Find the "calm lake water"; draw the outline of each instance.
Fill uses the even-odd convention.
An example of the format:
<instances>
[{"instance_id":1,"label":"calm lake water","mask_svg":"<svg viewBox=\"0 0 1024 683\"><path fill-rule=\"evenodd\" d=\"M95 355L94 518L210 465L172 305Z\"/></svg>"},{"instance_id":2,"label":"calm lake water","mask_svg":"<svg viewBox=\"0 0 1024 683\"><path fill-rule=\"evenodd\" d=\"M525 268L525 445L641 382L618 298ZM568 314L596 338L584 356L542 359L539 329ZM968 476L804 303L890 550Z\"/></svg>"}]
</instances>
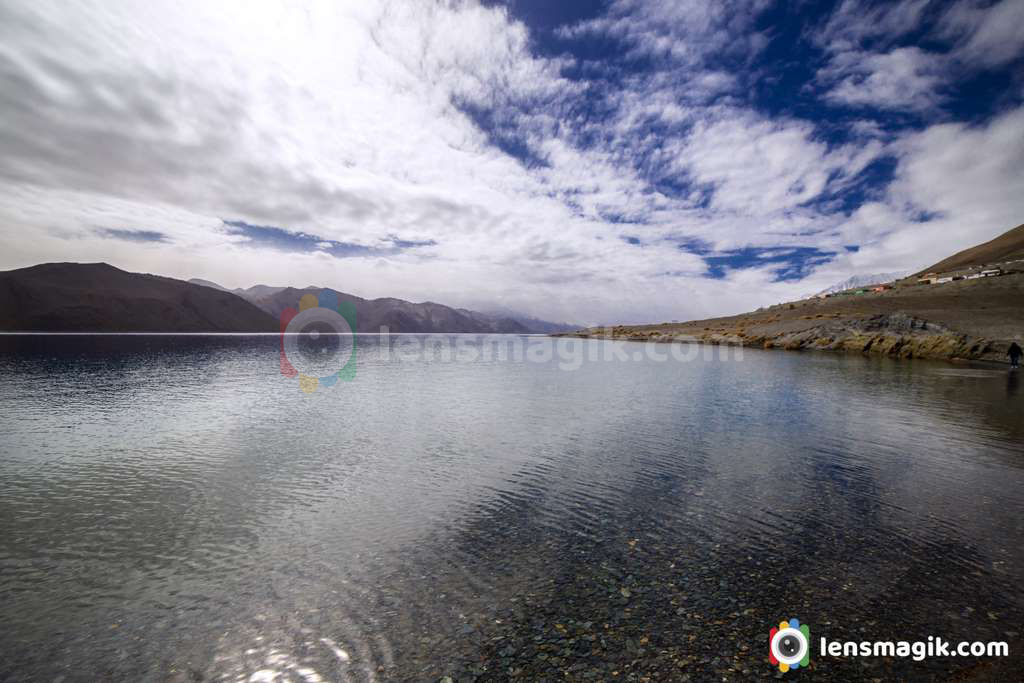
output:
<instances>
[{"instance_id":1,"label":"calm lake water","mask_svg":"<svg viewBox=\"0 0 1024 683\"><path fill-rule=\"evenodd\" d=\"M373 337L360 336L356 379L307 394L280 372L277 337L267 336L0 337L0 681L257 681L618 680L756 680L778 674L767 662L768 629L791 616L811 626L814 678L940 680L977 660L830 659L818 656L817 639L850 640L1001 640L1017 645L1024 611L1024 393L1006 370L850 356L745 351L742 360L584 360L576 370L560 369L558 360L399 358Z\"/></svg>"}]
</instances>

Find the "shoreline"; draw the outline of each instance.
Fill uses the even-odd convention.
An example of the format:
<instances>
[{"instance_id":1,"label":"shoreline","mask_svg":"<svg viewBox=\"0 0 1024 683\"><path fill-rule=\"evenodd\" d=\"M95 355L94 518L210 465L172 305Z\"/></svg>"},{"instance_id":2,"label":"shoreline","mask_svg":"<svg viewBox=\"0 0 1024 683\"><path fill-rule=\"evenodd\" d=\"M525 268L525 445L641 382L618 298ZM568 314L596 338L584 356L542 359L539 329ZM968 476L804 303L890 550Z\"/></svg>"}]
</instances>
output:
<instances>
[{"instance_id":1,"label":"shoreline","mask_svg":"<svg viewBox=\"0 0 1024 683\"><path fill-rule=\"evenodd\" d=\"M984 361L1009 366L1006 350L1011 342L1024 336L1024 273L1013 273L1002 277L929 286L903 285L889 291L850 297L804 300L780 304L738 315L685 322L594 327L550 336L565 338L603 339L661 343L685 342L795 351L807 350L884 355L896 359L922 358L951 361Z\"/></svg>"},{"instance_id":2,"label":"shoreline","mask_svg":"<svg viewBox=\"0 0 1024 683\"><path fill-rule=\"evenodd\" d=\"M836 353L885 356L895 359L914 359L941 360L951 362L977 362L999 366L1010 366L1000 351L1001 342L952 333L917 335L864 335L852 330L845 334L821 336L812 333L782 334L773 337L727 336L716 334L700 336L624 331L588 331L551 334L553 338L571 338L642 343L693 343L710 346L735 346L760 350L813 351Z\"/></svg>"}]
</instances>

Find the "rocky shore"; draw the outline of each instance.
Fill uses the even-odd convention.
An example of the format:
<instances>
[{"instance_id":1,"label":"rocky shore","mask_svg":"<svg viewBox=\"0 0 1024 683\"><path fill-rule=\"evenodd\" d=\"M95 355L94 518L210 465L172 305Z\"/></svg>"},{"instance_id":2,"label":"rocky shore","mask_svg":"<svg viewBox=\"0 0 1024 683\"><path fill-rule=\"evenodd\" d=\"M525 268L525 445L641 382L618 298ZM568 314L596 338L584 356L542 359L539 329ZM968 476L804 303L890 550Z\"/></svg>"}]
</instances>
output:
<instances>
[{"instance_id":1,"label":"rocky shore","mask_svg":"<svg viewBox=\"0 0 1024 683\"><path fill-rule=\"evenodd\" d=\"M1015 273L996 278L931 285L904 284L883 292L827 299L809 299L775 306L742 315L689 322L588 328L563 335L584 338L602 338L646 342L677 342L694 341L706 344L727 344L769 349L833 351L880 354L896 358L960 359L1006 362L1006 350L1010 343L1024 335L1024 273Z\"/></svg>"}]
</instances>

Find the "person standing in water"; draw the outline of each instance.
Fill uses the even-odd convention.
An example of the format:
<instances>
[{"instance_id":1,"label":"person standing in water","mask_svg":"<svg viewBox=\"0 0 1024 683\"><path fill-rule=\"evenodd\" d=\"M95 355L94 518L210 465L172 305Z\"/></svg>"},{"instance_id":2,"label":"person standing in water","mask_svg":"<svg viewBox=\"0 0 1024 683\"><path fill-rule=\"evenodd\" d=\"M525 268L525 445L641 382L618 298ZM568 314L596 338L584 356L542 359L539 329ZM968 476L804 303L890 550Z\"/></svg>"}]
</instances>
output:
<instances>
[{"instance_id":1,"label":"person standing in water","mask_svg":"<svg viewBox=\"0 0 1024 683\"><path fill-rule=\"evenodd\" d=\"M1007 354L1009 356L1011 364L1011 368L1018 368L1020 364L1020 360L1024 352L1016 342L1012 342L1008 349Z\"/></svg>"}]
</instances>

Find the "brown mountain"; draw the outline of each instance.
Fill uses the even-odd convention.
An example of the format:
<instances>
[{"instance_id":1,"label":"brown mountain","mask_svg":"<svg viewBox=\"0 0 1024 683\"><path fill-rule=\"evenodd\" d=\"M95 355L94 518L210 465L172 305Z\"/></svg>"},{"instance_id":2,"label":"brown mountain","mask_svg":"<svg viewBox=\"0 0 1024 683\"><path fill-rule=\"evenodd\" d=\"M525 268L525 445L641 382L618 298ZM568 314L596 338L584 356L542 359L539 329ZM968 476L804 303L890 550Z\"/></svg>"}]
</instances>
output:
<instances>
[{"instance_id":1,"label":"brown mountain","mask_svg":"<svg viewBox=\"0 0 1024 683\"><path fill-rule=\"evenodd\" d=\"M357 305L357 332L379 332L382 327L387 327L390 332L508 334L545 333L570 331L579 327L566 323L556 323L510 313L486 313L429 302L416 303L394 298L367 299L338 291L339 301L351 301ZM230 291L248 300L277 318L285 308L297 306L300 298L306 294L316 295L324 288L311 286L304 288L276 287L264 285L229 290L215 282L194 278L188 282L224 291Z\"/></svg>"},{"instance_id":2,"label":"brown mountain","mask_svg":"<svg viewBox=\"0 0 1024 683\"><path fill-rule=\"evenodd\" d=\"M596 337L655 342L694 341L715 345L732 345L793 350L824 350L880 354L901 358L967 359L1005 362L1007 347L1024 333L1024 226L1018 226L993 240L958 253L923 271L939 273L985 265L998 266L1000 275L926 284L911 276L879 290L851 289L823 298L815 297L778 304L747 313L712 319L644 325L620 325L576 331L569 336Z\"/></svg>"},{"instance_id":3,"label":"brown mountain","mask_svg":"<svg viewBox=\"0 0 1024 683\"><path fill-rule=\"evenodd\" d=\"M1002 263L1024 259L1024 223L989 241L961 251L923 270L918 274L931 273L942 273L971 267Z\"/></svg>"},{"instance_id":4,"label":"brown mountain","mask_svg":"<svg viewBox=\"0 0 1024 683\"><path fill-rule=\"evenodd\" d=\"M235 294L166 277L126 272L104 263L49 263L0 273L0 331L136 332L252 332L275 331L279 329L278 322L261 309Z\"/></svg>"},{"instance_id":5,"label":"brown mountain","mask_svg":"<svg viewBox=\"0 0 1024 683\"><path fill-rule=\"evenodd\" d=\"M408 332L427 333L530 333L531 329L511 318L491 316L463 309L458 309L432 302L415 303L395 298L366 299L338 291L338 301L352 301L356 306L357 332L378 332L385 326L392 333ZM302 296L306 294L318 295L322 288L272 288L258 285L247 290L234 290L277 319L285 308L297 306Z\"/></svg>"}]
</instances>

